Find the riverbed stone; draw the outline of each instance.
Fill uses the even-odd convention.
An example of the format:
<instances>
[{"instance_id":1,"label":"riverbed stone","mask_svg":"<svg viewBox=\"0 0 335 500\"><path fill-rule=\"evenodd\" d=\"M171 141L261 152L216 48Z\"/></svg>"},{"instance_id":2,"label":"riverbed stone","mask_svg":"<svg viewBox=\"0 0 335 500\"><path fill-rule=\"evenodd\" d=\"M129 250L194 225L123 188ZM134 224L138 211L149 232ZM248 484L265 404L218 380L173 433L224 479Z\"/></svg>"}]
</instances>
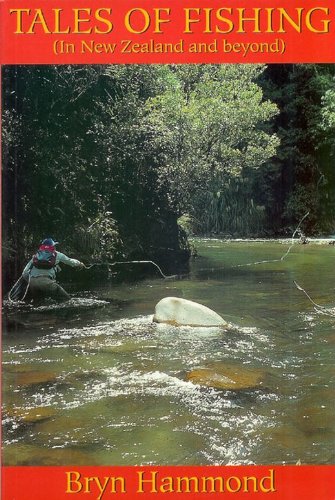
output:
<instances>
[{"instance_id":1,"label":"riverbed stone","mask_svg":"<svg viewBox=\"0 0 335 500\"><path fill-rule=\"evenodd\" d=\"M22 373L18 373L16 377L16 384L19 386L26 386L26 387L45 384L54 383L57 381L57 375L53 372L45 371L47 372L41 371L33 370L25 372Z\"/></svg>"},{"instance_id":2,"label":"riverbed stone","mask_svg":"<svg viewBox=\"0 0 335 500\"><path fill-rule=\"evenodd\" d=\"M45 446L29 445L15 443L3 448L3 464L9 466L15 466L19 465L24 466L56 466L73 465L74 462L77 465L95 465L95 461L91 453L71 448L63 448L49 449Z\"/></svg>"},{"instance_id":3,"label":"riverbed stone","mask_svg":"<svg viewBox=\"0 0 335 500\"><path fill-rule=\"evenodd\" d=\"M4 418L13 418L17 420L22 423L32 424L44 421L49 419L56 415L57 411L53 408L49 407L39 407L35 408L31 408L27 409L23 408L9 408L4 410Z\"/></svg>"},{"instance_id":4,"label":"riverbed stone","mask_svg":"<svg viewBox=\"0 0 335 500\"><path fill-rule=\"evenodd\" d=\"M177 326L210 327L227 327L228 325L226 321L218 314L209 308L201 304L188 300L176 297L165 297L156 304L153 321L159 323L165 323Z\"/></svg>"},{"instance_id":5,"label":"riverbed stone","mask_svg":"<svg viewBox=\"0 0 335 500\"><path fill-rule=\"evenodd\" d=\"M186 374L186 380L198 385L224 390L230 390L235 391L260 388L264 386L266 375L264 371L259 369L251 369L231 364L222 363L207 367L201 367L193 370Z\"/></svg>"}]
</instances>

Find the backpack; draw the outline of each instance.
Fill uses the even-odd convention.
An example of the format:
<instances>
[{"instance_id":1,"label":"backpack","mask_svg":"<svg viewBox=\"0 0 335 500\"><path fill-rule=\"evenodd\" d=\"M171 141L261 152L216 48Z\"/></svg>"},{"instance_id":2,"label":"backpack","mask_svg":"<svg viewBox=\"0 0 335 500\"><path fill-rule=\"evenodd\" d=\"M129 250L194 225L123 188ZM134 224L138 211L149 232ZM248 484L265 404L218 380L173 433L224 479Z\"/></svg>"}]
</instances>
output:
<instances>
[{"instance_id":1,"label":"backpack","mask_svg":"<svg viewBox=\"0 0 335 500\"><path fill-rule=\"evenodd\" d=\"M51 269L56 266L56 252L54 248L55 247L51 247L41 246L37 252L33 257L33 266L39 269Z\"/></svg>"}]
</instances>

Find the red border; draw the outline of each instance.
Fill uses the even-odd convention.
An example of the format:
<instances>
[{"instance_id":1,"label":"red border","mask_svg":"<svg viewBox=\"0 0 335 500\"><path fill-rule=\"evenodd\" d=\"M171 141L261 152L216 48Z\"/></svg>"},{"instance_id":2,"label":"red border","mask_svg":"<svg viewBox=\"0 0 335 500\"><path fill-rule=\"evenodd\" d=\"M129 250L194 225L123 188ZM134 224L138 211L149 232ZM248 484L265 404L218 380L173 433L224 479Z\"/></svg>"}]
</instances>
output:
<instances>
[{"instance_id":1,"label":"red border","mask_svg":"<svg viewBox=\"0 0 335 500\"><path fill-rule=\"evenodd\" d=\"M329 0L254 0L251 7L248 0L237 0L225 2L208 0L123 0L117 3L105 0L96 1L88 0L0 0L0 16L2 27L0 60L1 64L70 64L153 63L245 63L265 62L270 63L315 62L330 63L335 62L335 4ZM286 19L283 24L285 33L279 33L279 13L281 8L296 22L301 9L301 30L300 34ZM253 21L244 21L245 33L239 32L239 18L255 16L255 9L260 9L260 23L258 32L253 32L257 26ZM124 22L132 8L137 11L131 16L131 27L140 31L147 21L148 29L142 33L131 33ZM191 33L185 33L186 9L192 9L190 16L195 21L189 24ZM167 47L165 52L157 52L160 44L173 43L172 53ZM198 53L191 52L191 44L205 44ZM269 9L274 9L272 26L268 21ZM155 21L158 11L164 22L158 25ZM130 40L131 51L125 50L124 40ZM106 21L95 19L97 11ZM27 9L21 15L14 9ZM229 21L220 21L221 13ZM220 31L232 31L225 33L216 33ZM310 27L306 22L310 18ZM112 53L113 43L116 47ZM228 10L220 11L221 7Z\"/></svg>"},{"instance_id":2,"label":"red border","mask_svg":"<svg viewBox=\"0 0 335 500\"><path fill-rule=\"evenodd\" d=\"M171 499L190 500L207 500L215 498L249 499L264 498L294 500L335 500L335 466L230 466L186 467L182 466L166 467L119 467L115 466L105 467L82 467L71 466L67 467L4 467L2 471L3 488L3 500L60 500L98 498L101 493L94 478L87 483L85 478L98 477L102 484L109 478L124 477L125 491L121 492L119 482L112 493L111 483L107 482L106 491L99 497L103 499L132 500L136 499L153 500ZM181 492L159 491L165 477L171 477L174 482L177 477L195 477L200 480L203 476L208 477L224 477L225 491L221 492L217 485L213 492L190 491L184 486ZM147 483L143 489L144 493L138 491L139 482L138 473L144 473L143 478L148 479L153 472L158 477L156 490L151 491L151 484ZM251 481L248 491L236 491L239 479L243 481L244 476L257 478L258 491L254 493ZM80 476L80 479L69 486L68 479ZM263 482L263 488L259 486L262 478L266 478ZM273 474L273 482L269 479Z\"/></svg>"},{"instance_id":3,"label":"red border","mask_svg":"<svg viewBox=\"0 0 335 500\"><path fill-rule=\"evenodd\" d=\"M224 4L208 0L188 1L176 0L124 0L112 5L115 27L112 34L64 34L63 39L66 44L75 44L75 53L54 54L53 47L59 37L56 33L46 34L36 26L36 34L15 34L14 17L8 13L10 8L42 9L49 23L54 8L63 8L65 13L62 21L65 25L73 23L73 8L95 8L109 6L112 2L100 3L89 0L0 0L1 33L0 38L0 64L91 64L136 63L251 63L259 62L276 63L306 62L335 63L335 5L329 0L314 1L310 0L271 0L255 0L252 7L267 8L284 8L293 13L296 8L312 9L317 6L329 9L330 28L328 33L313 33L304 28L301 34L291 30L279 37L285 45L285 51L281 53L261 52L250 52L245 56L239 51L223 52L222 47L223 40L232 45L245 43L254 44L273 44L279 35L264 33L242 33L219 34L203 33L203 23L193 24L196 28L192 34L183 34L183 8L213 8ZM172 498L193 500L197 498L206 500L214 496L240 498L262 498L316 500L335 500L335 466L271 466L237 467L72 467L3 467L1 471L2 479L2 499L7 500L57 500L77 498L98 498L99 493L97 489L90 492L66 493L66 473L76 471L86 477L123 476L127 482L127 492L118 494L105 493L101 498L130 499L138 498L159 500ZM158 471L161 475L174 477L178 475L199 477L211 475L234 476L239 478L246 474L258 477L268 473L269 469L275 469L276 491L267 493L262 492L188 493L136 493L137 471ZM164 34L153 34L151 27L145 34L130 34L124 27L125 11L139 6L151 13L154 8L171 8L171 21L164 25ZM207 52L191 53L187 50L181 53L132 52L123 54L120 49L122 41L128 39L135 43L176 43L182 39L187 47L192 43L206 43ZM117 49L113 54L95 51L82 53L80 49L81 40L94 44L117 43ZM242 7L251 8L246 0L234 0L232 8ZM218 45L218 52L210 52L210 46L216 41Z\"/></svg>"}]
</instances>

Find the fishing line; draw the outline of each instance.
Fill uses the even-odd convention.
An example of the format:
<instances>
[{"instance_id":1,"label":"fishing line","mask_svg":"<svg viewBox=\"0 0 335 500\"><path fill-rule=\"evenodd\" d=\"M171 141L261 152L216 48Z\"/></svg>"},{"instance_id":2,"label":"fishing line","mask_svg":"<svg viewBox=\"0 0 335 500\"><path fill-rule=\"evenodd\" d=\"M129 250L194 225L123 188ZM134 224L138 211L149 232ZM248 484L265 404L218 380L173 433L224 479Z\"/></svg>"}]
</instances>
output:
<instances>
[{"instance_id":1,"label":"fishing line","mask_svg":"<svg viewBox=\"0 0 335 500\"><path fill-rule=\"evenodd\" d=\"M30 283L30 275L22 298L19 298L19 297L21 293L21 286L23 282L23 281L27 281L22 276L17 280L9 292L8 295L9 302L14 303L25 301L24 300L28 292L29 287Z\"/></svg>"},{"instance_id":2,"label":"fishing line","mask_svg":"<svg viewBox=\"0 0 335 500\"><path fill-rule=\"evenodd\" d=\"M295 281L293 281L293 282L298 290L303 292L314 306L318 311L331 316L335 317L335 312L333 312L330 309L320 305L316 303L304 289Z\"/></svg>"},{"instance_id":3,"label":"fishing line","mask_svg":"<svg viewBox=\"0 0 335 500\"><path fill-rule=\"evenodd\" d=\"M301 225L304 220L309 214L310 212L308 211L302 218L299 223L297 227L292 236L291 241L291 245L287 251L282 257L280 260L283 261L289 253L291 249L294 245L294 239L295 235L298 231Z\"/></svg>"},{"instance_id":4,"label":"fishing line","mask_svg":"<svg viewBox=\"0 0 335 500\"><path fill-rule=\"evenodd\" d=\"M142 260L144 261L135 260L133 261L118 261L112 262L94 263L88 266L84 265L85 270L86 269L90 269L95 266L99 266L106 265L109 267L116 265L131 264L151 264L155 266L158 270L161 275L164 279L170 279L178 277L178 275L168 275L170 276L165 275L161 269L158 264L150 260Z\"/></svg>"},{"instance_id":5,"label":"fishing line","mask_svg":"<svg viewBox=\"0 0 335 500\"><path fill-rule=\"evenodd\" d=\"M178 277L178 275L165 275L157 263L148 260L138 261L120 261L112 262L94 263L87 266L86 265L82 266L86 269L90 269L96 266L100 266L107 265L109 269L110 267L115 265L130 264L151 264L155 266L158 270L161 275L164 279L173 279ZM23 281L27 281L22 276L17 280L9 292L8 298L11 303L15 303L24 301L28 292L31 278L29 274L27 285L23 294L22 298L19 298L22 291L22 287Z\"/></svg>"},{"instance_id":6,"label":"fishing line","mask_svg":"<svg viewBox=\"0 0 335 500\"><path fill-rule=\"evenodd\" d=\"M21 300L24 301L25 298L28 292L28 291L30 284L31 279L31 275L29 273L28 283L24 294Z\"/></svg>"},{"instance_id":7,"label":"fishing line","mask_svg":"<svg viewBox=\"0 0 335 500\"><path fill-rule=\"evenodd\" d=\"M294 238L296 234L299 230L302 223L308 216L310 212L307 212L300 220L298 225L292 235L291 239L291 243L289 247L285 253L283 254L281 258L277 259L265 260L252 262L244 264L238 264L230 267L232 268L232 269L257 265L269 263L280 262L284 261L291 251L292 247L296 244ZM224 267L221 267L217 268L202 268L196 271L216 271L221 270L226 268Z\"/></svg>"},{"instance_id":8,"label":"fishing line","mask_svg":"<svg viewBox=\"0 0 335 500\"><path fill-rule=\"evenodd\" d=\"M151 264L157 268L161 276L165 279L173 279L178 277L180 275L165 275L158 264L150 260L139 261L138 259L133 261L119 261L113 262L93 263L87 266L85 264L83 267L88 270L96 266L108 265L108 268L115 265L138 264ZM302 218L292 235L291 240L291 245L282 257L279 259L266 260L253 262L245 264L239 264L235 266L231 268L237 268L263 264L277 262L282 262L289 254L295 243L294 238L302 223L308 216L310 212L307 212ZM20 285L23 279L22 275L13 286L10 291L8 297L10 302L16 302L21 289ZM211 271L225 269L225 266L220 268L203 268L197 271ZM29 275L28 283L21 301L25 300L30 284L30 277ZM94 221L93 226L94 224L98 221ZM308 296L307 292L304 293ZM321 177L318 183L319 184ZM319 307L323 306L316 306Z\"/></svg>"},{"instance_id":9,"label":"fishing line","mask_svg":"<svg viewBox=\"0 0 335 500\"><path fill-rule=\"evenodd\" d=\"M265 260L247 264L241 264L233 267L239 267L255 265L267 263L278 262L282 262L289 254L295 243L294 238L300 227L305 218L308 217L308 216L310 212L308 211L302 218L299 223L292 235L291 240L291 244L290 246L284 255L279 259Z\"/></svg>"}]
</instances>

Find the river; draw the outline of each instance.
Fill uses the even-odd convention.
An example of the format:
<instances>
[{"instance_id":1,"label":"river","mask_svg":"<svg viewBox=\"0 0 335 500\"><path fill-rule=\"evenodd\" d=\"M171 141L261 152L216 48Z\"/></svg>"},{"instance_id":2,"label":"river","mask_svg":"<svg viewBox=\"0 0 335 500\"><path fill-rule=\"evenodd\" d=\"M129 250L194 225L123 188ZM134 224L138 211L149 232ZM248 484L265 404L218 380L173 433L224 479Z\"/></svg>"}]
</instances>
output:
<instances>
[{"instance_id":1,"label":"river","mask_svg":"<svg viewBox=\"0 0 335 500\"><path fill-rule=\"evenodd\" d=\"M306 245L294 244L290 249L290 242L253 242L209 240L195 240L198 256L192 261L189 275L168 279L159 276L135 283L114 284L106 281L75 295L68 304L43 306L33 309L29 306L10 308L8 332L4 327L2 343L3 383L3 429L4 463L8 465L119 465L296 464L329 464L335 462L334 353L335 338L334 295L334 246L312 242ZM177 327L151 323L155 305L164 296L177 296L202 303L223 316L230 325L229 329ZM262 371L268 380L264 387L239 391L225 391L194 384L186 380L186 374L196 368L208 366L214 363ZM295 282L322 308L316 309L303 291L298 289Z\"/></svg>"}]
</instances>

